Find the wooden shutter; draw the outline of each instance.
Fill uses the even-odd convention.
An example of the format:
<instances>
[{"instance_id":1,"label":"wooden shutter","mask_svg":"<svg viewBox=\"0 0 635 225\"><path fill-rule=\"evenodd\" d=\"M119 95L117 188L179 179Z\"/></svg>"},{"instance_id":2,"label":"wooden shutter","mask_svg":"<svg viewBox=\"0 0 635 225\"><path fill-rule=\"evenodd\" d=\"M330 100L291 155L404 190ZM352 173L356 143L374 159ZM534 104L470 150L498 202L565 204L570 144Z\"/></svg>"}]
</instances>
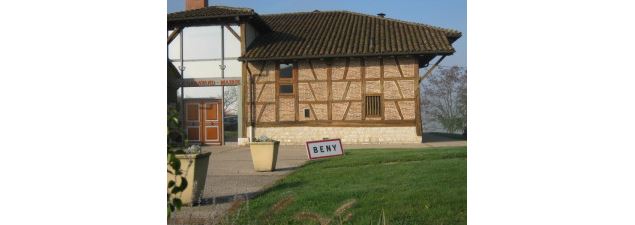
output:
<instances>
[{"instance_id":1,"label":"wooden shutter","mask_svg":"<svg viewBox=\"0 0 635 225\"><path fill-rule=\"evenodd\" d=\"M365 115L368 116L381 116L381 96L366 96L365 100L366 102L366 106Z\"/></svg>"}]
</instances>

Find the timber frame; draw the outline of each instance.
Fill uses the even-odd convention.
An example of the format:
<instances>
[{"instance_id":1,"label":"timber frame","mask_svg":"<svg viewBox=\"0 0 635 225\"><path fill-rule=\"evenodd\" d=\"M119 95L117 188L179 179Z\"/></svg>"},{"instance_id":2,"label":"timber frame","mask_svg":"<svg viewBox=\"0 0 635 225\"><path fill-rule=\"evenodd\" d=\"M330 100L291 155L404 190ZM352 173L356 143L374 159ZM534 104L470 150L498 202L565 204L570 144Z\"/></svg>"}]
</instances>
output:
<instances>
[{"instance_id":1,"label":"timber frame","mask_svg":"<svg viewBox=\"0 0 635 225\"><path fill-rule=\"evenodd\" d=\"M251 82L243 82L243 96L250 96L243 106L251 108L245 111L249 116L244 118L244 124L257 127L281 127L304 126L327 127L370 127L393 126L409 126L416 127L420 137L421 118L419 111L419 58L414 56L404 57L394 57L329 58L317 60L285 60L249 62L244 62L243 77ZM377 116L366 116L365 96L381 96L381 114ZM285 81L280 79L279 63L292 63L293 78ZM293 99L291 106L293 113L292 120L281 118L282 102L288 99ZM293 94L279 94L280 84L293 84ZM350 75L352 61L360 63L356 68L359 72L358 78ZM387 66L385 62L391 60L393 74L390 78L385 76ZM357 119L351 119L352 104L357 104L359 113ZM393 105L393 117L387 118L387 104ZM369 76L370 70L367 60L372 60L375 67L373 74ZM356 85L358 96L351 99L352 85ZM414 86L408 86L409 94L405 96L402 84L409 84ZM304 109L310 109L310 118L304 118ZM336 107L342 106L343 114L335 114ZM390 91L386 89L387 81L394 87ZM337 78L333 78L336 68L340 71ZM273 113L269 120L265 119L267 113ZM412 106L406 112L403 104ZM402 61L408 61L409 65L402 65ZM336 82L342 90L335 89ZM385 97L389 91L392 98ZM338 91L339 95L335 97L334 91ZM371 85L375 90L367 90ZM412 116L406 119L405 113ZM321 114L315 109L319 106ZM303 75L299 70L303 66ZM337 68L336 64L345 66ZM405 76L406 71L410 76ZM412 69L407 72L406 68ZM326 92L321 94L317 91Z\"/></svg>"}]
</instances>

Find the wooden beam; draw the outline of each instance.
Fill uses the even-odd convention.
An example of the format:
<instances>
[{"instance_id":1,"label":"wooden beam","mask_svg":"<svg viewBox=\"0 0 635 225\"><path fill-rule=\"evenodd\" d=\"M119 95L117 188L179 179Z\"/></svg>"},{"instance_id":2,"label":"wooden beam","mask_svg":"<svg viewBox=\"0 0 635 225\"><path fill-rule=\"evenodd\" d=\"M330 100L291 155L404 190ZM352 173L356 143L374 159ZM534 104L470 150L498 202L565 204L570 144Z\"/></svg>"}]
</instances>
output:
<instances>
[{"instance_id":1,"label":"wooden beam","mask_svg":"<svg viewBox=\"0 0 635 225\"><path fill-rule=\"evenodd\" d=\"M347 98L345 97L347 97L350 85L353 82L347 81L346 80L347 85L344 92L344 95L343 95L341 100L347 100Z\"/></svg>"},{"instance_id":2,"label":"wooden beam","mask_svg":"<svg viewBox=\"0 0 635 225\"><path fill-rule=\"evenodd\" d=\"M421 136L422 137L423 130L422 123L421 109L420 94L420 84L421 80L419 75L419 71L418 67L414 67L414 74L417 80L418 79L419 79L415 88L415 109L418 111L415 111L415 120L416 132L417 136ZM415 58L415 64L419 64L418 60L420 59ZM399 105L398 101L396 104Z\"/></svg>"},{"instance_id":3,"label":"wooden beam","mask_svg":"<svg viewBox=\"0 0 635 225\"><path fill-rule=\"evenodd\" d=\"M233 34L235 38L237 38L240 42L241 40L241 38L235 30L228 25L222 25L225 27Z\"/></svg>"},{"instance_id":4,"label":"wooden beam","mask_svg":"<svg viewBox=\"0 0 635 225\"><path fill-rule=\"evenodd\" d=\"M400 106L398 101L393 101L398 112L401 120L403 120L403 115L401 111Z\"/></svg>"},{"instance_id":5,"label":"wooden beam","mask_svg":"<svg viewBox=\"0 0 635 225\"><path fill-rule=\"evenodd\" d=\"M307 60L309 64L314 80L316 81L318 80L312 64L311 60Z\"/></svg>"},{"instance_id":6,"label":"wooden beam","mask_svg":"<svg viewBox=\"0 0 635 225\"><path fill-rule=\"evenodd\" d=\"M419 83L430 75L432 72L438 65L446 56L447 55L443 55L438 61L437 59L437 62L429 69L428 70L424 76L420 78Z\"/></svg>"},{"instance_id":7,"label":"wooden beam","mask_svg":"<svg viewBox=\"0 0 635 225\"><path fill-rule=\"evenodd\" d=\"M328 120L332 120L332 105L330 102L332 102L332 61L328 61L327 63L326 61L327 69L327 94L328 92L327 100L329 103L327 105L327 116Z\"/></svg>"},{"instance_id":8,"label":"wooden beam","mask_svg":"<svg viewBox=\"0 0 635 225\"><path fill-rule=\"evenodd\" d=\"M414 120L387 120L383 121L379 120L368 121L360 120L348 120L344 121L340 120L318 120L315 118L317 120L295 121L290 121L268 122L258 122L258 127L293 127L300 126L323 127L384 127L388 126L409 127L415 127Z\"/></svg>"},{"instance_id":9,"label":"wooden beam","mask_svg":"<svg viewBox=\"0 0 635 225\"><path fill-rule=\"evenodd\" d=\"M317 115L314 110L311 103L308 103L311 113L313 114L314 120L318 120Z\"/></svg>"},{"instance_id":10,"label":"wooden beam","mask_svg":"<svg viewBox=\"0 0 635 225\"><path fill-rule=\"evenodd\" d=\"M294 61L292 65L292 72L294 95L294 103L295 117L295 121L299 121L300 116L299 113L299 94L298 71L298 66L297 62Z\"/></svg>"},{"instance_id":11,"label":"wooden beam","mask_svg":"<svg viewBox=\"0 0 635 225\"><path fill-rule=\"evenodd\" d=\"M342 120L346 120L347 114L348 116L349 109L353 102L348 102L346 109L342 118Z\"/></svg>"},{"instance_id":12,"label":"wooden beam","mask_svg":"<svg viewBox=\"0 0 635 225\"><path fill-rule=\"evenodd\" d=\"M382 58L379 59L380 65L380 79L381 77L380 84L380 94L381 92L380 101L380 106L381 120L385 120L385 115L384 111L385 107L384 104L385 100L384 95L384 64L383 66L384 59Z\"/></svg>"},{"instance_id":13,"label":"wooden beam","mask_svg":"<svg viewBox=\"0 0 635 225\"><path fill-rule=\"evenodd\" d=\"M274 74L275 82L274 91L275 107L275 121L278 122L279 120L280 101L279 100L280 94L279 89L280 91L280 68L278 63L276 63L274 69L275 69ZM263 89L264 91L264 87L263 85Z\"/></svg>"},{"instance_id":14,"label":"wooden beam","mask_svg":"<svg viewBox=\"0 0 635 225\"><path fill-rule=\"evenodd\" d=\"M168 37L167 42L168 46L178 35L179 34L180 34L183 28L181 27L177 27L176 29L172 31L172 32Z\"/></svg>"},{"instance_id":15,"label":"wooden beam","mask_svg":"<svg viewBox=\"0 0 635 225\"><path fill-rule=\"evenodd\" d=\"M245 40L246 34L246 25L245 23L241 23L240 26L240 34L241 40L240 38L241 50L241 55L245 55L244 54L246 51L246 38Z\"/></svg>"}]
</instances>

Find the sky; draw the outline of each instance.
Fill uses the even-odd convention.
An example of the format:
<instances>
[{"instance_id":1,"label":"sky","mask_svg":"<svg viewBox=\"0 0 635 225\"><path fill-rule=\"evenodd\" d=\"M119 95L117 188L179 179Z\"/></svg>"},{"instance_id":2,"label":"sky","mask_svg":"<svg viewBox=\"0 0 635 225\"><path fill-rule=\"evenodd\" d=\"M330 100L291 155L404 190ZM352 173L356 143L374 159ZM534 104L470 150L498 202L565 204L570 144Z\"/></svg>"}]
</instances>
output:
<instances>
[{"instance_id":1,"label":"sky","mask_svg":"<svg viewBox=\"0 0 635 225\"><path fill-rule=\"evenodd\" d=\"M388 1L370 0L349 0L345 1L339 0L279 0L275 1L253 0L231 0L217 1L209 0L209 5L217 5L252 8L259 14L266 14L290 12L298 12L318 10L324 11L331 10L347 10L372 15L382 12L386 14L386 17L402 20L421 23L457 30L463 33L462 37L453 44L456 51L454 55L446 57L440 64L446 66L454 66L454 65L466 67L467 33L467 15L466 0L392 0ZM168 13L172 12L183 11L185 0L167 0ZM431 64L437 60L435 59Z\"/></svg>"}]
</instances>

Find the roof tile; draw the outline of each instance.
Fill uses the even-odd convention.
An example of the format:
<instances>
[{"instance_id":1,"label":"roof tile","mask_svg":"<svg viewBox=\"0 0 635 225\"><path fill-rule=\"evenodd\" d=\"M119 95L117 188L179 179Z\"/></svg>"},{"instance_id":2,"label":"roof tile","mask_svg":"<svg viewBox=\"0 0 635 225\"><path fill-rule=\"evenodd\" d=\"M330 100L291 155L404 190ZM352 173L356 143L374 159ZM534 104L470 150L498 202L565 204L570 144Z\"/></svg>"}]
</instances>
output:
<instances>
[{"instance_id":1,"label":"roof tile","mask_svg":"<svg viewBox=\"0 0 635 225\"><path fill-rule=\"evenodd\" d=\"M455 51L451 44L461 36L460 32L453 30L427 25L345 11L328 11L324 12L308 12L264 15L260 16L274 31L260 36L248 47L246 54L240 59L247 60L286 59L329 57L412 54L450 54Z\"/></svg>"},{"instance_id":2,"label":"roof tile","mask_svg":"<svg viewBox=\"0 0 635 225\"><path fill-rule=\"evenodd\" d=\"M189 19L199 17L211 18L216 17L240 16L243 15L254 15L255 13L253 9L247 8L241 8L221 6L210 6L208 7L184 11L171 13L167 15L168 21L182 19Z\"/></svg>"}]
</instances>

